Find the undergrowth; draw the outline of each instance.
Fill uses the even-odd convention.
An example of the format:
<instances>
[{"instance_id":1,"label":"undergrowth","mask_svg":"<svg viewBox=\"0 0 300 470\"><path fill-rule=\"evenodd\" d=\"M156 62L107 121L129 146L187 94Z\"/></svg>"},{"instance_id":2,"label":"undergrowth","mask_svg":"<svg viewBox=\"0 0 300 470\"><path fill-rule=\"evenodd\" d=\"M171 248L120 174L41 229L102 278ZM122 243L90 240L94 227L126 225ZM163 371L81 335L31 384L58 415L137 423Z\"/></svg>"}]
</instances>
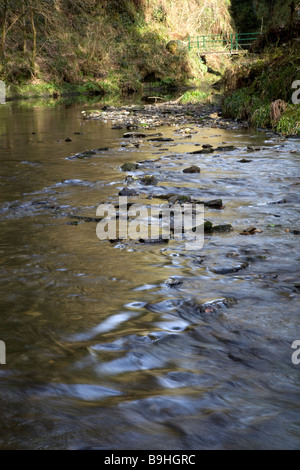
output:
<instances>
[{"instance_id":1,"label":"undergrowth","mask_svg":"<svg viewBox=\"0 0 300 470\"><path fill-rule=\"evenodd\" d=\"M294 91L292 85L295 80L299 79L300 61L300 52L299 47L297 44L290 50L285 46L275 49L275 51L267 50L262 57L253 64L244 65L243 67L237 66L235 71L231 72L225 81L225 98L223 104L223 111L225 116L236 119L247 120L255 127L260 128L271 128L276 132L284 134L300 134L299 113L299 104L292 104L292 96ZM279 120L272 122L271 115L271 104L277 100L282 100L287 103L287 108L282 114Z\"/></svg>"},{"instance_id":2,"label":"undergrowth","mask_svg":"<svg viewBox=\"0 0 300 470\"><path fill-rule=\"evenodd\" d=\"M194 83L206 73L206 68L195 51L188 52L187 41L188 35L211 33L230 32L232 27L229 11L230 0L206 0L203 4L196 0L76 0L71 2L67 0L56 0L52 2L16 0L4 2L0 0L0 18L8 7L5 23L6 33L2 42L3 52L0 64L0 78L9 85L14 84L11 90L17 89L20 94L24 85L30 84L43 93L49 85L49 92L60 93L70 85L73 89L82 90L87 93L95 93L127 94L141 91L144 83L157 82L170 83L175 86ZM178 46L175 51L171 51L165 46L172 40L178 41ZM33 32L32 19L36 34L36 45Z\"/></svg>"}]
</instances>

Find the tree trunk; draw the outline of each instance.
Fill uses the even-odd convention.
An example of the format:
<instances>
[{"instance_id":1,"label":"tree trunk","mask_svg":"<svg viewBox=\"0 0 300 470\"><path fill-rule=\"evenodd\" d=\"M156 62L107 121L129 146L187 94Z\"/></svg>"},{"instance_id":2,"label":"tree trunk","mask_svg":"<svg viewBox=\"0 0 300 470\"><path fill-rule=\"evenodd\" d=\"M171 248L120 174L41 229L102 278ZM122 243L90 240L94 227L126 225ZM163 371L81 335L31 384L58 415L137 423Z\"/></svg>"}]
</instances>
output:
<instances>
[{"instance_id":1,"label":"tree trunk","mask_svg":"<svg viewBox=\"0 0 300 470\"><path fill-rule=\"evenodd\" d=\"M5 9L2 21L1 39L0 54L0 55L3 59L5 55L5 46L6 32L7 14L7 10L6 1L5 4Z\"/></svg>"},{"instance_id":2,"label":"tree trunk","mask_svg":"<svg viewBox=\"0 0 300 470\"><path fill-rule=\"evenodd\" d=\"M22 14L23 16L23 53L26 54L27 50L27 36L26 19L26 8L24 0L23 2Z\"/></svg>"},{"instance_id":3,"label":"tree trunk","mask_svg":"<svg viewBox=\"0 0 300 470\"><path fill-rule=\"evenodd\" d=\"M30 13L32 32L33 36L33 40L32 55L31 60L32 74L35 75L36 69L35 62L37 46L37 35L34 18L34 12L31 3L30 8Z\"/></svg>"}]
</instances>

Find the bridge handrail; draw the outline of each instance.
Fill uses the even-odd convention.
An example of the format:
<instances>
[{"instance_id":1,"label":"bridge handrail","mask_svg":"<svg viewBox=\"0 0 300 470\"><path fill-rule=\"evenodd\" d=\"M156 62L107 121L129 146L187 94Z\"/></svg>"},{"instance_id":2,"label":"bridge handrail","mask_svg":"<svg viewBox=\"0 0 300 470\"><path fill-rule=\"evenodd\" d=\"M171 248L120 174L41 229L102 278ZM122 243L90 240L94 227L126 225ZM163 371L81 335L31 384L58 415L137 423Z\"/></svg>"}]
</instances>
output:
<instances>
[{"instance_id":1,"label":"bridge handrail","mask_svg":"<svg viewBox=\"0 0 300 470\"><path fill-rule=\"evenodd\" d=\"M190 35L188 38L188 47L190 51L194 47L203 51L207 50L207 46L212 46L223 47L223 49L227 49L230 45L230 52L241 50L243 50L246 46L250 46L256 39L261 34L257 32L253 32L249 33L232 33L228 34L208 35L200 35L192 37Z\"/></svg>"}]
</instances>

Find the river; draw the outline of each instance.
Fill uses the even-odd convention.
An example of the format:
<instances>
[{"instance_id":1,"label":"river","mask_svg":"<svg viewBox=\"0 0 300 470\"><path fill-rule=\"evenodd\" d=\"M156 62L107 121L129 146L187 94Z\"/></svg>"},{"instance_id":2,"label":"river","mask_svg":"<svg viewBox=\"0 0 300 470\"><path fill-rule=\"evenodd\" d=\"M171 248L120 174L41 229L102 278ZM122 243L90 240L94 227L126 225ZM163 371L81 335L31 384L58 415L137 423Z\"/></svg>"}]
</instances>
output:
<instances>
[{"instance_id":1,"label":"river","mask_svg":"<svg viewBox=\"0 0 300 470\"><path fill-rule=\"evenodd\" d=\"M262 131L191 126L196 133L191 137L176 134L177 127L162 127L158 131L175 140L159 147L145 139L138 148L122 147L124 129L112 129L112 123L81 119L81 111L90 107L82 104L44 106L19 102L0 105L0 218L1 222L0 275L1 290L0 339L6 343L6 365L0 365L0 449L74 449L87 448L110 449L297 449L300 445L300 401L299 382L300 366L292 362L292 342L300 340L299 297L299 173L300 139L284 139ZM224 210L206 209L205 217L215 223L230 223L234 230L229 233L206 234L202 250L187 251L181 241L172 240L168 243L109 242L97 239L95 223L69 217L75 215L95 217L100 202L115 200L127 175L119 169L124 162L146 161L137 171L136 175L151 174L159 178L158 186L144 188L146 193L168 191L195 196L203 200L223 198ZM188 154L197 144L236 145L235 151L203 155ZM233 304L215 311L202 311L198 305L223 298L235 299ZM99 148L108 148L87 159L69 158L80 152ZM201 174L185 174L180 170L192 164L201 166ZM251 225L262 231L245 237L239 234ZM241 164L242 157L252 161Z\"/></svg>"}]
</instances>

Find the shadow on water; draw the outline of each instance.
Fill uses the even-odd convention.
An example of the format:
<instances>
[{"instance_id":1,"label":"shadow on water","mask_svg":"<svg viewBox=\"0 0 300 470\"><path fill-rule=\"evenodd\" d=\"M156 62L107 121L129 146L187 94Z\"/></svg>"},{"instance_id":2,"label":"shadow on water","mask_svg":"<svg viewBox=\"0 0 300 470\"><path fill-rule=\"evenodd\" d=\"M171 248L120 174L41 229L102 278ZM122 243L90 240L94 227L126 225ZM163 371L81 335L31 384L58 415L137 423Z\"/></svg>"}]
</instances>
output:
<instances>
[{"instance_id":1,"label":"shadow on water","mask_svg":"<svg viewBox=\"0 0 300 470\"><path fill-rule=\"evenodd\" d=\"M6 100L8 104L31 108L35 106L49 107L64 106L74 106L78 105L85 106L89 106L94 105L95 107L106 106L124 106L132 104L142 104L146 102L152 102L152 95L166 101L177 99L187 90L196 89L189 87L179 87L157 86L153 87L149 84L147 93L125 93L121 95L108 94L103 96L98 94L89 93L68 93L55 97L45 96L25 98L25 97ZM206 86L204 90L208 90Z\"/></svg>"}]
</instances>

